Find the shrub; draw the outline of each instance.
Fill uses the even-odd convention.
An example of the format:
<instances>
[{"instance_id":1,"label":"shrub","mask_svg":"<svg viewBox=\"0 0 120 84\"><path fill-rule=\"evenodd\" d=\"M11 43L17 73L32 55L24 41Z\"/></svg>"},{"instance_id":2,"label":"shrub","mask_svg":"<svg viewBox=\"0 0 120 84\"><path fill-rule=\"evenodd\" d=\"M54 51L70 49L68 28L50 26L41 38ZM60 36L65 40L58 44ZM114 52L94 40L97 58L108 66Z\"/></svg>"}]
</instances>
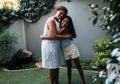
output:
<instances>
[{"instance_id":1,"label":"shrub","mask_svg":"<svg viewBox=\"0 0 120 84\"><path fill-rule=\"evenodd\" d=\"M5 30L3 30L1 34L0 32L0 64L4 64L8 59L9 61L9 59L15 52L16 51L14 47L17 42L17 37L16 39L15 34L10 34L9 31Z\"/></svg>"},{"instance_id":2,"label":"shrub","mask_svg":"<svg viewBox=\"0 0 120 84\"><path fill-rule=\"evenodd\" d=\"M104 30L107 30L109 35L113 36L112 37L111 40L108 44L108 45L102 47L107 48L104 51L98 50L99 53L96 55L99 60L100 61L96 64L98 65L102 65L102 64L106 65L101 69L106 69L107 67L107 70L109 70L110 66L109 68L109 64L115 63L113 64L119 65L120 61L120 9L119 11L120 7L120 0L102 0L103 4L106 4L102 9L101 11L97 10L101 8L99 6L94 4L90 4L90 8L92 9L92 14L95 15L91 17L93 17L93 25L95 25L96 24L98 20L102 22L102 23L99 27ZM108 72L108 79L106 80L106 84L117 84L117 82L120 82L120 81L117 80L117 78L120 79L119 75L118 77L117 75L119 74L120 74L120 72L119 72L120 70L118 70L119 73L116 73L115 71L118 69L114 68L114 74L112 73L113 74L112 75L110 73ZM102 58L101 60L101 57L105 57L107 56L109 57L106 57L110 59ZM113 79L109 78L111 76L109 76L110 74ZM97 47L100 49L101 47L102 46ZM117 76L112 77L112 76L113 75L115 75ZM99 66L98 66L99 68L101 67Z\"/></svg>"}]
</instances>

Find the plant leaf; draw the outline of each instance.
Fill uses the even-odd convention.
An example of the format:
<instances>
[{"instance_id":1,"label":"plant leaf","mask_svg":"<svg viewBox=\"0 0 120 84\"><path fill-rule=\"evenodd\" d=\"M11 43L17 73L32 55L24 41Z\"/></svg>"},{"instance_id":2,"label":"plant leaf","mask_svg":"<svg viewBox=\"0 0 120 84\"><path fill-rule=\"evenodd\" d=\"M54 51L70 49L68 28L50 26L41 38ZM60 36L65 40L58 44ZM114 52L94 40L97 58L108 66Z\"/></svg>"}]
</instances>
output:
<instances>
[{"instance_id":1,"label":"plant leaf","mask_svg":"<svg viewBox=\"0 0 120 84\"><path fill-rule=\"evenodd\" d=\"M93 25L95 25L97 22L98 18L95 18L93 21Z\"/></svg>"}]
</instances>

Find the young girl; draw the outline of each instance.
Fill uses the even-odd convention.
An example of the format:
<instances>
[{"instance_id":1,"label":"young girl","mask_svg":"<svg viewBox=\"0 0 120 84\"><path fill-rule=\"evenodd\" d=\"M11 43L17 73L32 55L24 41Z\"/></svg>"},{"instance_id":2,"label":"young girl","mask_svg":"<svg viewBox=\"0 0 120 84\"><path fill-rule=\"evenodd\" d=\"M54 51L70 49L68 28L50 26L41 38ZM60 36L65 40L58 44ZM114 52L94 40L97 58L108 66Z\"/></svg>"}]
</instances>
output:
<instances>
[{"instance_id":1,"label":"young girl","mask_svg":"<svg viewBox=\"0 0 120 84\"><path fill-rule=\"evenodd\" d=\"M79 60L79 55L80 57L78 49L75 45L74 43L73 45L73 39L64 39L66 40L62 40L62 46L64 50L64 56L67 66L67 70L68 80L68 84L71 84L71 69L72 67L71 60L73 60L77 69L78 69L79 75L80 75L82 80L82 84L85 84L85 82L82 68L81 68ZM74 28L72 20L70 16L67 16L62 20L61 25L61 29L62 27L61 32L62 34L64 31L65 36L67 34L70 34L74 37L72 38L76 38L76 34Z\"/></svg>"}]
</instances>

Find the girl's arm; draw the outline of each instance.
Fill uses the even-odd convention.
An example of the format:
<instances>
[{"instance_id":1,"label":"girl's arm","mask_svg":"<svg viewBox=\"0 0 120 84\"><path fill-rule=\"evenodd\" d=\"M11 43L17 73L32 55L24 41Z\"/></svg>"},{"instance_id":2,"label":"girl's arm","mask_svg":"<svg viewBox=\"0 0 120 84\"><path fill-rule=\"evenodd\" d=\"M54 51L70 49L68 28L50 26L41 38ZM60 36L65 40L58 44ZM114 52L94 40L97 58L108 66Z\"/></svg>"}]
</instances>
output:
<instances>
[{"instance_id":1,"label":"girl's arm","mask_svg":"<svg viewBox=\"0 0 120 84\"><path fill-rule=\"evenodd\" d=\"M62 28L57 32L62 35L66 34L70 34L68 33L68 29L65 27Z\"/></svg>"}]
</instances>

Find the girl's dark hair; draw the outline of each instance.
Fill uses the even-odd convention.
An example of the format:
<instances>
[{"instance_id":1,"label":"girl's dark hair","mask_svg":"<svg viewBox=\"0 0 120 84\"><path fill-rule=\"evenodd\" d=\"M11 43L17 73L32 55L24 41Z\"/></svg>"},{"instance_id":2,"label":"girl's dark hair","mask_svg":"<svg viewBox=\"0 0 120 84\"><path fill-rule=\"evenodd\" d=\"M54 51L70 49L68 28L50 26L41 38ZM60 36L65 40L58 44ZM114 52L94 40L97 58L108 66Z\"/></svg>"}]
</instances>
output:
<instances>
[{"instance_id":1,"label":"girl's dark hair","mask_svg":"<svg viewBox=\"0 0 120 84\"><path fill-rule=\"evenodd\" d=\"M65 16L62 20L65 18L68 18L69 20L68 27L67 27L70 34L75 38L76 38L76 34L73 23L72 18L69 16Z\"/></svg>"}]
</instances>

